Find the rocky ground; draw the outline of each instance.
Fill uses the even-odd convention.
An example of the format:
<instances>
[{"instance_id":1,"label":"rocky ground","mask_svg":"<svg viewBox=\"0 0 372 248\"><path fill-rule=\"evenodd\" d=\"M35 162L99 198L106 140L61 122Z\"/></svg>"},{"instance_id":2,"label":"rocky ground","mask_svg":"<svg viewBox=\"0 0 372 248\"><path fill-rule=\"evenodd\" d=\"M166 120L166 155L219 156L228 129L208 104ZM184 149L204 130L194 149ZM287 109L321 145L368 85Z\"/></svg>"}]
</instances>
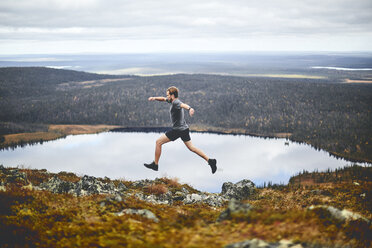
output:
<instances>
[{"instance_id":1,"label":"rocky ground","mask_svg":"<svg viewBox=\"0 0 372 248\"><path fill-rule=\"evenodd\" d=\"M329 183L308 186L294 185L266 188L256 188L251 181L246 179L236 183L227 182L222 185L221 193L215 194L199 191L185 184L180 184L176 179L162 178L152 180L126 181L88 176L79 177L72 173L62 172L55 174L47 171L15 168L5 168L0 165L0 247L7 247L230 247L370 247L372 243L371 210L372 181L365 177L347 182Z\"/></svg>"}]
</instances>

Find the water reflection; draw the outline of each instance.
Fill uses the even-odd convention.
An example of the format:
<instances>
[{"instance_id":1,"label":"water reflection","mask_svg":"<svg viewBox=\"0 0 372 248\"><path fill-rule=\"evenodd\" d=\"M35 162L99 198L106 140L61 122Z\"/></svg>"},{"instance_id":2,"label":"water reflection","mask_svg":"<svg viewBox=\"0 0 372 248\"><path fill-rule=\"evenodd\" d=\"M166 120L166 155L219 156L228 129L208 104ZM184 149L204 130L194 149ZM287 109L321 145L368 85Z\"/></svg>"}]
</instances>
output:
<instances>
[{"instance_id":1,"label":"water reflection","mask_svg":"<svg viewBox=\"0 0 372 248\"><path fill-rule=\"evenodd\" d=\"M106 176L115 179L120 178L128 180L149 179L165 176L179 178L181 183L187 183L202 191L215 192L220 192L222 184L227 181L235 182L245 179L251 179L257 186L269 181L276 183L287 183L291 176L305 169L309 171L332 169L349 165L350 162L332 157L326 152L316 150L307 145L289 142L289 146L285 145L286 139L264 139L256 137L233 135L223 135L204 133L191 133L193 143L204 151L209 156L217 158L218 162L218 169L216 174L212 175L209 167L204 160L188 150L181 140L165 144L159 164L159 171L155 172L144 167L143 162L152 162L154 155L155 141L161 133L102 133L100 134L69 136L64 139L0 152L0 164L7 166L22 166L40 169L45 168L52 172L68 171L82 175L86 174L98 177Z\"/></svg>"}]
</instances>

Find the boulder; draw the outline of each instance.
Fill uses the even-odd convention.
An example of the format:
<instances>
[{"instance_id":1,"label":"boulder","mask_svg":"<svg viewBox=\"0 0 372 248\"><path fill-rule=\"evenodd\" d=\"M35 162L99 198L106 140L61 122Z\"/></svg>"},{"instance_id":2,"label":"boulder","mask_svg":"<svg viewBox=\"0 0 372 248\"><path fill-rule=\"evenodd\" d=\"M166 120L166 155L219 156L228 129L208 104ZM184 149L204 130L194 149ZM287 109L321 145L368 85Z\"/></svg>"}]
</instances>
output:
<instances>
[{"instance_id":1,"label":"boulder","mask_svg":"<svg viewBox=\"0 0 372 248\"><path fill-rule=\"evenodd\" d=\"M183 201L184 204L192 204L203 203L213 207L218 207L223 205L226 200L226 199L217 194L197 194L193 193L195 194L190 194L186 195L186 197Z\"/></svg>"},{"instance_id":2,"label":"boulder","mask_svg":"<svg viewBox=\"0 0 372 248\"><path fill-rule=\"evenodd\" d=\"M0 181L0 191L4 191L5 193L6 189L5 185L3 181ZM0 164L0 166L1 166L1 165Z\"/></svg>"},{"instance_id":3,"label":"boulder","mask_svg":"<svg viewBox=\"0 0 372 248\"><path fill-rule=\"evenodd\" d=\"M210 206L215 207L221 207L227 200L223 197L218 194L207 194L209 195L205 195L205 197L203 199L203 203L204 203Z\"/></svg>"},{"instance_id":4,"label":"boulder","mask_svg":"<svg viewBox=\"0 0 372 248\"><path fill-rule=\"evenodd\" d=\"M296 244L289 240L280 240L279 242L273 243L269 243L259 239L251 239L253 240L248 240L241 242L236 243L227 245L223 248L298 248L309 247L313 247L315 246L307 246L306 243L304 247L302 244ZM315 247L320 248L322 248L320 246L316 245Z\"/></svg>"},{"instance_id":5,"label":"boulder","mask_svg":"<svg viewBox=\"0 0 372 248\"><path fill-rule=\"evenodd\" d=\"M5 176L4 179L3 186L4 186L9 183L14 184L23 185L27 185L28 183L27 177L25 173L21 172L20 173L18 169L7 169L2 165L0 165L0 173L4 175Z\"/></svg>"},{"instance_id":6,"label":"boulder","mask_svg":"<svg viewBox=\"0 0 372 248\"><path fill-rule=\"evenodd\" d=\"M75 188L75 185L73 183L64 181L60 179L56 176L55 176L51 178L50 178L48 182L42 183L39 186L39 188L50 191L54 193L68 193Z\"/></svg>"},{"instance_id":7,"label":"boulder","mask_svg":"<svg viewBox=\"0 0 372 248\"><path fill-rule=\"evenodd\" d=\"M143 187L148 186L154 184L154 181L153 180L145 179L143 180L134 181L132 184L133 187L140 188L145 188Z\"/></svg>"},{"instance_id":8,"label":"boulder","mask_svg":"<svg viewBox=\"0 0 372 248\"><path fill-rule=\"evenodd\" d=\"M242 202L237 200L234 198L230 200L228 206L220 215L217 220L219 222L224 220L231 219L233 215L237 214L242 215L246 215L250 213L250 212L253 208L250 204L246 203L242 203Z\"/></svg>"},{"instance_id":9,"label":"boulder","mask_svg":"<svg viewBox=\"0 0 372 248\"><path fill-rule=\"evenodd\" d=\"M239 183L234 184L230 182L226 182L222 185L222 189L221 196L222 196L227 199L231 199L234 198L238 200L247 199L251 196L255 189L255 186L253 182L249 180L245 179L244 180L237 182Z\"/></svg>"},{"instance_id":10,"label":"boulder","mask_svg":"<svg viewBox=\"0 0 372 248\"><path fill-rule=\"evenodd\" d=\"M186 197L187 194L183 193L185 192L178 191L174 193L172 200L175 201L183 201Z\"/></svg>"},{"instance_id":11,"label":"boulder","mask_svg":"<svg viewBox=\"0 0 372 248\"><path fill-rule=\"evenodd\" d=\"M120 212L114 215L121 216L125 214L134 215L138 215L151 220L157 223L160 220L155 216L156 215L149 210L145 209L126 209Z\"/></svg>"},{"instance_id":12,"label":"boulder","mask_svg":"<svg viewBox=\"0 0 372 248\"><path fill-rule=\"evenodd\" d=\"M192 193L194 194L189 194L187 195L185 201L184 199L184 204L190 204L201 203L203 198L201 195L197 194L196 194Z\"/></svg>"},{"instance_id":13,"label":"boulder","mask_svg":"<svg viewBox=\"0 0 372 248\"><path fill-rule=\"evenodd\" d=\"M84 195L101 194L116 194L117 190L112 182L110 183L105 183L92 176L88 176L86 175L82 177L80 181L75 184L75 189L73 193L77 195L78 196Z\"/></svg>"},{"instance_id":14,"label":"boulder","mask_svg":"<svg viewBox=\"0 0 372 248\"><path fill-rule=\"evenodd\" d=\"M117 202L121 202L124 201L121 195L117 194L118 195L111 195L107 196L105 200L101 201L100 204L101 207L105 207L109 205L113 204Z\"/></svg>"},{"instance_id":15,"label":"boulder","mask_svg":"<svg viewBox=\"0 0 372 248\"><path fill-rule=\"evenodd\" d=\"M252 239L254 240L248 240L241 242L236 243L225 246L225 248L270 248L275 246L272 246L268 243L262 240L256 239Z\"/></svg>"},{"instance_id":16,"label":"boulder","mask_svg":"<svg viewBox=\"0 0 372 248\"><path fill-rule=\"evenodd\" d=\"M118 191L122 193L128 190L128 188L121 182L119 182L118 187L117 186Z\"/></svg>"},{"instance_id":17,"label":"boulder","mask_svg":"<svg viewBox=\"0 0 372 248\"><path fill-rule=\"evenodd\" d=\"M145 196L144 201L145 201L149 202L153 204L171 204L171 200L167 200L169 199L166 197L161 197L154 195L150 195L146 197Z\"/></svg>"},{"instance_id":18,"label":"boulder","mask_svg":"<svg viewBox=\"0 0 372 248\"><path fill-rule=\"evenodd\" d=\"M371 223L370 220L364 217L357 213L344 209L345 210L340 210L334 207L330 206L323 205L315 206L313 205L309 207L309 210L314 211L320 210L324 210L328 212L332 217L342 222L344 222L352 220L359 220L357 219L364 221L368 223Z\"/></svg>"}]
</instances>

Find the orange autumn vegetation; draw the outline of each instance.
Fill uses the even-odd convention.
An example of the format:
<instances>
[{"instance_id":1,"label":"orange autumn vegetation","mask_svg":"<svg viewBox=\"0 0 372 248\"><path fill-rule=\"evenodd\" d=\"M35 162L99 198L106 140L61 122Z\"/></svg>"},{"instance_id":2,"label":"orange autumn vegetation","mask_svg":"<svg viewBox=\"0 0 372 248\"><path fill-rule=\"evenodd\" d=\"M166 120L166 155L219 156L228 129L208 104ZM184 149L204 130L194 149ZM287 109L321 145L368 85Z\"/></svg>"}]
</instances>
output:
<instances>
[{"instance_id":1,"label":"orange autumn vegetation","mask_svg":"<svg viewBox=\"0 0 372 248\"><path fill-rule=\"evenodd\" d=\"M308 206L324 204L353 211L371 219L371 207L372 181L355 180L350 182L301 186L302 185L288 185L277 189L269 188L258 188L250 199L245 201L255 207L248 214L234 215L230 219L220 222L216 221L219 215L226 207L217 208L202 204L185 205L179 202L173 205L157 205L139 200L132 195L119 202L112 201L103 206L99 204L106 199L105 195L77 197L67 194L54 194L50 192L26 189L19 185L6 186L6 191L0 191L0 247L28 247L222 247L229 244L255 238L271 242L288 239L298 243L317 244L323 246L371 247L372 227L362 221L339 222L323 212L308 211ZM28 181L33 185L38 185L55 175L66 181L76 182L80 178L72 173L62 172L57 174L49 173L44 170L21 169L27 176ZM159 183L145 189L135 188L136 191L144 191L148 194L159 194L163 192L179 190L181 186L176 179L162 178ZM158 223L140 216L132 215L118 216L114 214L128 208L133 209L148 209L160 219ZM124 181L125 186L131 187L132 182ZM120 180L111 181L117 186ZM0 175L0 182L5 177Z\"/></svg>"},{"instance_id":2,"label":"orange autumn vegetation","mask_svg":"<svg viewBox=\"0 0 372 248\"><path fill-rule=\"evenodd\" d=\"M24 133L8 134L4 135L0 143L0 147L8 147L21 145L54 140L64 137L68 135L89 134L98 133L108 131L121 126L105 125L49 125L48 131L44 132L36 132Z\"/></svg>"}]
</instances>

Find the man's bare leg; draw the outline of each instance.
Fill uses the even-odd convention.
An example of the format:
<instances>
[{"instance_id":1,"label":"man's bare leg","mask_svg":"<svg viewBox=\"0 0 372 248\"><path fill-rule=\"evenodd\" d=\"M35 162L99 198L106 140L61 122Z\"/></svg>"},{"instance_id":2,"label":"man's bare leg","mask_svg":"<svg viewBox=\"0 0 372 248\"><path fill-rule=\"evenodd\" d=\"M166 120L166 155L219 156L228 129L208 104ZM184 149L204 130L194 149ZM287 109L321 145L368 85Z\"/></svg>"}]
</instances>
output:
<instances>
[{"instance_id":1,"label":"man's bare leg","mask_svg":"<svg viewBox=\"0 0 372 248\"><path fill-rule=\"evenodd\" d=\"M161 155L162 149L162 145L171 141L165 134L161 135L156 141L155 156L155 160L154 161L156 165L157 163L157 166Z\"/></svg>"},{"instance_id":2,"label":"man's bare leg","mask_svg":"<svg viewBox=\"0 0 372 248\"><path fill-rule=\"evenodd\" d=\"M155 156L155 160L151 163L147 164L146 162L144 165L146 167L153 170L158 171L158 163L161 155L162 145L171 141L164 133L163 135L156 140Z\"/></svg>"},{"instance_id":3,"label":"man's bare leg","mask_svg":"<svg viewBox=\"0 0 372 248\"><path fill-rule=\"evenodd\" d=\"M217 163L216 159L210 159L203 151L196 147L192 144L191 140L189 141L184 142L188 149L193 152L200 156L201 157L205 160L207 161L211 168L213 175L216 172L217 168L216 163Z\"/></svg>"},{"instance_id":4,"label":"man's bare leg","mask_svg":"<svg viewBox=\"0 0 372 248\"><path fill-rule=\"evenodd\" d=\"M195 153L201 157L208 162L209 158L203 151L196 147L192 144L191 140L189 141L184 142L185 146L186 145L189 150Z\"/></svg>"}]
</instances>

